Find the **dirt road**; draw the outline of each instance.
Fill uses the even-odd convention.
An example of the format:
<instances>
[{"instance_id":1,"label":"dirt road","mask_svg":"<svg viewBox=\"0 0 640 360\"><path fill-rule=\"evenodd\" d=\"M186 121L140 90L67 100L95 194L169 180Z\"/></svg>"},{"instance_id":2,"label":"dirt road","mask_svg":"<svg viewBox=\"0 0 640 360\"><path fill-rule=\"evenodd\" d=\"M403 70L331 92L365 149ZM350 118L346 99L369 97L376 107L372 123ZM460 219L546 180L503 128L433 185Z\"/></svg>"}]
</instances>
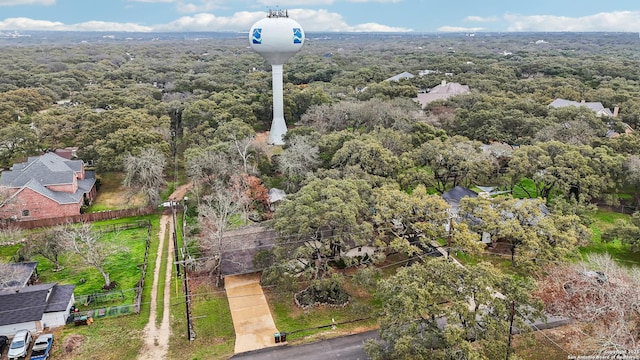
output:
<instances>
[{"instance_id":1,"label":"dirt road","mask_svg":"<svg viewBox=\"0 0 640 360\"><path fill-rule=\"evenodd\" d=\"M169 240L168 246L166 255L162 252L164 245L166 232L173 233L173 224L171 220L171 215L163 214L160 220L159 239L159 243L154 271L154 275L150 303L150 311L148 323L144 330L144 344L138 356L138 360L166 359L170 334L171 334L169 317L170 311L170 297L172 269L172 265L173 241ZM169 259L166 264L165 279L162 279L165 283L163 298L163 315L160 327L156 326L158 286L160 269L162 260L165 255Z\"/></svg>"},{"instance_id":2,"label":"dirt road","mask_svg":"<svg viewBox=\"0 0 640 360\"><path fill-rule=\"evenodd\" d=\"M140 351L138 357L139 360L166 359L170 334L171 334L170 323L170 312L171 282L173 267L173 261L174 243L169 235L167 252L163 254L163 250L166 233L173 234L174 225L172 219L172 215L166 213L161 216L159 234L158 233L159 240L151 292L149 320L144 330L144 335L143 346ZM158 285L161 280L165 282L163 297L163 315L159 328L156 324L157 310ZM192 187L191 182L177 188L170 197L170 199L177 200L181 200ZM161 263L164 256L167 257L165 276L163 280L159 278Z\"/></svg>"}]
</instances>

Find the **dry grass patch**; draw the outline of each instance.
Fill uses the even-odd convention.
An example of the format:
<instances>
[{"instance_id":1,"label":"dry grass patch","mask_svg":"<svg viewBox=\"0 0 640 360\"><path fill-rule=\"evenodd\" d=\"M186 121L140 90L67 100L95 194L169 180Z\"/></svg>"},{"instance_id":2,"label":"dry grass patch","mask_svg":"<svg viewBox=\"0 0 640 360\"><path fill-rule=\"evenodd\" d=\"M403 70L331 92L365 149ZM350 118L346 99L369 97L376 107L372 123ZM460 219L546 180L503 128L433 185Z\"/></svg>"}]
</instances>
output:
<instances>
[{"instance_id":1,"label":"dry grass patch","mask_svg":"<svg viewBox=\"0 0 640 360\"><path fill-rule=\"evenodd\" d=\"M145 205L145 199L143 195L139 194L130 199L128 197L127 190L122 184L124 174L112 172L113 173L107 173L97 176L100 182L100 187L98 190L96 198L90 208L90 212L94 212L108 210L115 210L128 208L141 207Z\"/></svg>"}]
</instances>

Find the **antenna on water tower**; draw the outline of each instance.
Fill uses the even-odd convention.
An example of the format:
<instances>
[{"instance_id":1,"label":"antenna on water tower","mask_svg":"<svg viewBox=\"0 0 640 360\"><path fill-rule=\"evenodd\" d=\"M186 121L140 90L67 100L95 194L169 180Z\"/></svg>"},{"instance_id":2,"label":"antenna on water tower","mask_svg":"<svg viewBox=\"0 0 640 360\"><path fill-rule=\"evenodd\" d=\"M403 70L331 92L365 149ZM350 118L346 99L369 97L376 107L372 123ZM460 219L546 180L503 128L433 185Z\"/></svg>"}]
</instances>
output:
<instances>
[{"instance_id":1,"label":"antenna on water tower","mask_svg":"<svg viewBox=\"0 0 640 360\"><path fill-rule=\"evenodd\" d=\"M284 145L283 137L287 131L283 110L283 65L288 59L301 49L305 38L304 32L300 24L289 18L287 10L269 9L267 17L256 22L249 32L251 48L260 54L272 67L273 99L273 118L268 143L274 145Z\"/></svg>"}]
</instances>

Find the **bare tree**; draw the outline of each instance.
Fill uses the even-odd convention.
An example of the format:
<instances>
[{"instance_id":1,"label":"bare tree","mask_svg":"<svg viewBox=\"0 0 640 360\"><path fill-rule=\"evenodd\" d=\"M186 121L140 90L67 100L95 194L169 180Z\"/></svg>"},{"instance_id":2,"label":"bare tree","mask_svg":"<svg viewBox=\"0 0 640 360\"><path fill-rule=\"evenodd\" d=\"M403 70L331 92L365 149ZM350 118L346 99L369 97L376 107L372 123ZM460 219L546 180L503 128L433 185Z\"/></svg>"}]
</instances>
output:
<instances>
[{"instance_id":1,"label":"bare tree","mask_svg":"<svg viewBox=\"0 0 640 360\"><path fill-rule=\"evenodd\" d=\"M200 240L200 245L206 260L204 266L208 269L211 274L217 274L217 284L219 285L221 277L222 249L223 245L223 237L225 232L228 227L231 216L242 208L243 205L238 201L237 192L230 188L226 187L219 181L216 185L212 194L204 196L203 201L198 207L198 212L200 216L200 224L204 234Z\"/></svg>"},{"instance_id":2,"label":"bare tree","mask_svg":"<svg viewBox=\"0 0 640 360\"><path fill-rule=\"evenodd\" d=\"M204 185L211 185L215 187L215 183L221 181L227 182L239 167L237 160L222 149L203 149L197 148L195 149L190 149L185 152L186 171L194 186L193 191L195 194L199 204Z\"/></svg>"},{"instance_id":3,"label":"bare tree","mask_svg":"<svg viewBox=\"0 0 640 360\"><path fill-rule=\"evenodd\" d=\"M24 247L24 251L28 254L33 254L40 255L54 264L54 271L56 272L62 270L58 257L66 251L61 242L63 233L60 227L58 227L51 230L46 230L42 232L34 233L27 242Z\"/></svg>"},{"instance_id":4,"label":"bare tree","mask_svg":"<svg viewBox=\"0 0 640 360\"><path fill-rule=\"evenodd\" d=\"M146 197L149 204L156 206L160 201L160 187L165 184L163 173L166 163L166 157L161 151L155 148L148 147L143 149L138 156L130 154L125 157L124 163L125 177L122 184L130 189L129 194L131 197L141 191Z\"/></svg>"},{"instance_id":5,"label":"bare tree","mask_svg":"<svg viewBox=\"0 0 640 360\"><path fill-rule=\"evenodd\" d=\"M292 178L301 177L314 170L320 165L319 152L318 146L313 144L308 137L302 136L294 136L289 145L281 154L278 159L279 170L284 174Z\"/></svg>"},{"instance_id":6,"label":"bare tree","mask_svg":"<svg viewBox=\"0 0 640 360\"><path fill-rule=\"evenodd\" d=\"M111 288L111 282L109 274L105 269L106 260L111 256L124 250L108 242L101 240L99 234L93 230L92 224L87 223L83 223L78 226L70 225L63 226L60 230L62 246L68 251L78 256L88 265L97 269L103 277L105 282L105 288Z\"/></svg>"},{"instance_id":7,"label":"bare tree","mask_svg":"<svg viewBox=\"0 0 640 360\"><path fill-rule=\"evenodd\" d=\"M23 237L22 231L17 225L10 225L5 228L0 229L0 243L13 243L21 241Z\"/></svg>"},{"instance_id":8,"label":"bare tree","mask_svg":"<svg viewBox=\"0 0 640 360\"><path fill-rule=\"evenodd\" d=\"M565 316L576 320L582 325L572 339L575 353L592 354L602 354L608 351L624 351L628 354L632 351L639 351L638 330L640 323L640 271L636 268L621 267L608 255L590 255L586 263L559 265L546 270L546 276L539 281L539 287L536 294L544 302L546 310L549 314Z\"/></svg>"},{"instance_id":9,"label":"bare tree","mask_svg":"<svg viewBox=\"0 0 640 360\"><path fill-rule=\"evenodd\" d=\"M252 157L252 143L256 136L251 136L240 139L237 138L235 134L233 134L232 139L232 143L235 149L238 153L242 161L243 167L243 172L247 174L249 173L248 164L249 159Z\"/></svg>"},{"instance_id":10,"label":"bare tree","mask_svg":"<svg viewBox=\"0 0 640 360\"><path fill-rule=\"evenodd\" d=\"M0 205L4 205L6 203L10 200L12 195L16 192L12 189L6 186L0 186Z\"/></svg>"}]
</instances>

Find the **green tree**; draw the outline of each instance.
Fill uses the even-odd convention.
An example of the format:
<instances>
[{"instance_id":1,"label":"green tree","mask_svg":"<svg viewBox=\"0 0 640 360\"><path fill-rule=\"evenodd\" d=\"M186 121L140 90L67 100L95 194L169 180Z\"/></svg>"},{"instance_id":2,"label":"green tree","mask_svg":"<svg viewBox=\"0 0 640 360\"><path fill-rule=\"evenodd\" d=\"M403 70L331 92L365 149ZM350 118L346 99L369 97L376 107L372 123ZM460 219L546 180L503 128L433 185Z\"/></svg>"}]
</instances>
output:
<instances>
[{"instance_id":1,"label":"green tree","mask_svg":"<svg viewBox=\"0 0 640 360\"><path fill-rule=\"evenodd\" d=\"M323 278L329 271L328 262L340 255L340 251L364 245L372 239L373 229L369 220L371 208L367 201L368 184L361 180L336 180L327 178L313 180L303 187L296 193L289 196L288 200L278 207L274 215L273 227L280 235L276 243L280 250L280 261L285 262L295 260L305 265L308 275L313 279Z\"/></svg>"},{"instance_id":2,"label":"green tree","mask_svg":"<svg viewBox=\"0 0 640 360\"><path fill-rule=\"evenodd\" d=\"M526 329L524 317L531 318L537 314L538 304L530 299L529 294L533 287L531 282L523 280L518 281L504 275L487 263L463 267L458 264L440 258L400 269L396 274L379 282L377 294L383 306L380 321L380 339L365 342L365 351L373 360L392 359L490 359L504 358L509 350L509 340L508 336L511 317L520 329ZM517 311L517 315L511 312L511 304Z\"/></svg>"},{"instance_id":3,"label":"green tree","mask_svg":"<svg viewBox=\"0 0 640 360\"><path fill-rule=\"evenodd\" d=\"M640 251L640 212L634 212L628 220L622 219L616 219L613 225L602 233L602 240L608 242L618 240L628 247L632 252L636 252Z\"/></svg>"},{"instance_id":4,"label":"green tree","mask_svg":"<svg viewBox=\"0 0 640 360\"><path fill-rule=\"evenodd\" d=\"M384 177L394 177L399 167L399 160L391 151L383 147L379 142L372 140L366 141L358 139L346 141L339 150L334 155L331 162L333 167L338 168L343 168L349 166L356 166L368 174Z\"/></svg>"},{"instance_id":5,"label":"green tree","mask_svg":"<svg viewBox=\"0 0 640 360\"><path fill-rule=\"evenodd\" d=\"M16 160L30 156L37 155L41 150L34 132L28 124L14 122L1 128L0 129L0 165L4 167L10 167Z\"/></svg>"},{"instance_id":6,"label":"green tree","mask_svg":"<svg viewBox=\"0 0 640 360\"><path fill-rule=\"evenodd\" d=\"M469 185L475 182L483 182L490 178L497 169L497 161L486 153L481 148L481 143L475 141L471 141L461 136L456 136L443 139L435 139L427 142L413 152L413 159L416 166L421 166L428 167L433 173L435 181L435 187L438 192L443 193L450 187L454 187L460 185Z\"/></svg>"},{"instance_id":7,"label":"green tree","mask_svg":"<svg viewBox=\"0 0 640 360\"><path fill-rule=\"evenodd\" d=\"M540 199L517 199L505 196L500 196L492 198L480 196L476 198L462 198L460 212L461 216L471 229L477 232L485 232L490 234L494 243L506 243L510 252L512 266L520 265L527 266L541 265L546 260L556 261L574 253L577 246L589 238L589 231L581 222L577 215L564 215L550 212Z\"/></svg>"}]
</instances>

